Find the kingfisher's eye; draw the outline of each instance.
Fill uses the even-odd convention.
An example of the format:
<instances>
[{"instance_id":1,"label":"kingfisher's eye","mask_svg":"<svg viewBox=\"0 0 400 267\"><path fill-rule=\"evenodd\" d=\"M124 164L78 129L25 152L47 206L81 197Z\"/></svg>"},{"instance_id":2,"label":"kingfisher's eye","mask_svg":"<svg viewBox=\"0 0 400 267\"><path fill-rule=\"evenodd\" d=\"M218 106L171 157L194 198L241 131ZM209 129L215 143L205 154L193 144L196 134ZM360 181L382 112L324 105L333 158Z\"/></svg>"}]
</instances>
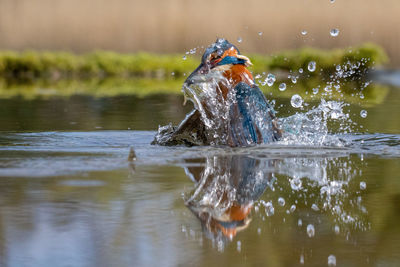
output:
<instances>
[{"instance_id":1,"label":"kingfisher's eye","mask_svg":"<svg viewBox=\"0 0 400 267\"><path fill-rule=\"evenodd\" d=\"M210 61L214 61L221 58L221 55L217 54L212 54L210 60Z\"/></svg>"}]
</instances>

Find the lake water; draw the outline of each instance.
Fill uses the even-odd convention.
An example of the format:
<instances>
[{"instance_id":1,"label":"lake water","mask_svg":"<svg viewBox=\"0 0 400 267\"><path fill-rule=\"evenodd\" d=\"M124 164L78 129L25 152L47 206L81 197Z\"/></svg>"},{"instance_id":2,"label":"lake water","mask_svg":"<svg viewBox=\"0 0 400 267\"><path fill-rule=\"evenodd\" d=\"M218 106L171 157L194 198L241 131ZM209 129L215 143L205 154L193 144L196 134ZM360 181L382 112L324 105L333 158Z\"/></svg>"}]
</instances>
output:
<instances>
[{"instance_id":1,"label":"lake water","mask_svg":"<svg viewBox=\"0 0 400 267\"><path fill-rule=\"evenodd\" d=\"M351 104L345 108L353 123L352 131L335 131L339 126L329 122L330 133L325 136L332 142L317 145L294 141L247 148L201 147L162 147L150 145L159 125L179 122L192 107L182 107L183 97L174 95L162 95L140 98L133 96L122 96L110 98L96 98L84 96L27 100L22 98L1 99L0 105L0 266L234 266L238 265L263 266L400 266L400 88L390 86L385 98L377 105ZM289 98L274 96L279 117L286 117L302 111L291 107ZM136 160L127 161L131 148L135 150ZM360 117L361 109L367 111L367 118ZM309 104L318 106L318 99Z\"/></svg>"}]
</instances>

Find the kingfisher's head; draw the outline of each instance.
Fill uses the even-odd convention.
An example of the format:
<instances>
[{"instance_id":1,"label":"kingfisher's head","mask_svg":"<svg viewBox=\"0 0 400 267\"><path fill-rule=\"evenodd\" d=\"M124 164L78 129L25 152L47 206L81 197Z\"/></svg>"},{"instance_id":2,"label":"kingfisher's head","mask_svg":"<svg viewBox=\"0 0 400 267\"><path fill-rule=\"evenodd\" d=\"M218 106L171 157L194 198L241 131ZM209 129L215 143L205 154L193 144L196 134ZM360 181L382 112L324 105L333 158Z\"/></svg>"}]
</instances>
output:
<instances>
[{"instance_id":1,"label":"kingfisher's head","mask_svg":"<svg viewBox=\"0 0 400 267\"><path fill-rule=\"evenodd\" d=\"M241 64L245 66L249 66L252 65L249 59L245 56L241 55L238 49L234 45L230 43L226 40L222 38L218 38L215 43L211 44L205 51L202 57L201 63L191 74L186 80L185 83L188 85L198 82L203 82L207 81L207 76L211 74L224 71L228 69L234 65Z\"/></svg>"}]
</instances>

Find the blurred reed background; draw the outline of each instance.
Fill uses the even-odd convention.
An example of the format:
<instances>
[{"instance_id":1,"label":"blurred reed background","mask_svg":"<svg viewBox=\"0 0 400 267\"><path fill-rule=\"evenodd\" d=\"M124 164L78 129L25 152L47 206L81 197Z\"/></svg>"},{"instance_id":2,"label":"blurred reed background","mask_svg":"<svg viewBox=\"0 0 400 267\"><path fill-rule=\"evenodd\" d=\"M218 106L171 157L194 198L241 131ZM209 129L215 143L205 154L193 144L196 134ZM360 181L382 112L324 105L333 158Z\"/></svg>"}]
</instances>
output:
<instances>
[{"instance_id":1,"label":"blurred reed background","mask_svg":"<svg viewBox=\"0 0 400 267\"><path fill-rule=\"evenodd\" d=\"M23 50L31 49L46 50L64 50L78 52L86 52L98 49L112 50L122 52L148 51L165 53L174 52L182 53L198 46L207 45L218 36L227 38L236 44L238 36L243 39L240 48L247 53L270 53L282 50L308 46L323 48L331 48L352 46L371 41L383 46L390 58L392 67L400 67L400 54L397 47L400 42L400 0L337 0L333 3L329 0L208 0L45 0L0 0L0 49ZM330 28L338 28L341 32L335 39L329 35ZM301 35L301 30L307 30L308 35ZM257 32L264 32L261 36Z\"/></svg>"}]
</instances>

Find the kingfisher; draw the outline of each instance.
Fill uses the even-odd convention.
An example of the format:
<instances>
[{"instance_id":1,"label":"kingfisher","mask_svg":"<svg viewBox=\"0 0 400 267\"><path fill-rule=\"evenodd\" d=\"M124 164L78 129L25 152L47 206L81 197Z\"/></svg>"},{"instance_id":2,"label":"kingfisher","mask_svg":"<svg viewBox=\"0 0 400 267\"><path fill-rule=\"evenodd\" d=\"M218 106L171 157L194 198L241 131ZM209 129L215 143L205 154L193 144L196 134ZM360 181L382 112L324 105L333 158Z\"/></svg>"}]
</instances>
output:
<instances>
[{"instance_id":1,"label":"kingfisher","mask_svg":"<svg viewBox=\"0 0 400 267\"><path fill-rule=\"evenodd\" d=\"M185 204L200 221L207 236L213 239L217 237L225 237L231 240L238 232L247 228L251 221L251 211L254 207L254 203L260 198L268 187L272 185L274 178L272 171L276 163L275 160L261 160L249 156L241 155L215 155L202 159L188 159L183 161L188 165L185 168L185 173L196 185L190 193L185 194Z\"/></svg>"},{"instance_id":2,"label":"kingfisher","mask_svg":"<svg viewBox=\"0 0 400 267\"><path fill-rule=\"evenodd\" d=\"M178 127L168 127L160 128L154 143L165 145L174 145L179 144L190 145L227 145L233 147L238 147L269 143L280 140L282 133L277 124L277 120L273 109L260 89L255 82L252 74L248 69L252 64L249 58L241 54L236 46L224 39L218 38L215 43L206 48L199 66L188 76L183 85L184 103L188 97L194 104L194 110L188 114Z\"/></svg>"}]
</instances>

